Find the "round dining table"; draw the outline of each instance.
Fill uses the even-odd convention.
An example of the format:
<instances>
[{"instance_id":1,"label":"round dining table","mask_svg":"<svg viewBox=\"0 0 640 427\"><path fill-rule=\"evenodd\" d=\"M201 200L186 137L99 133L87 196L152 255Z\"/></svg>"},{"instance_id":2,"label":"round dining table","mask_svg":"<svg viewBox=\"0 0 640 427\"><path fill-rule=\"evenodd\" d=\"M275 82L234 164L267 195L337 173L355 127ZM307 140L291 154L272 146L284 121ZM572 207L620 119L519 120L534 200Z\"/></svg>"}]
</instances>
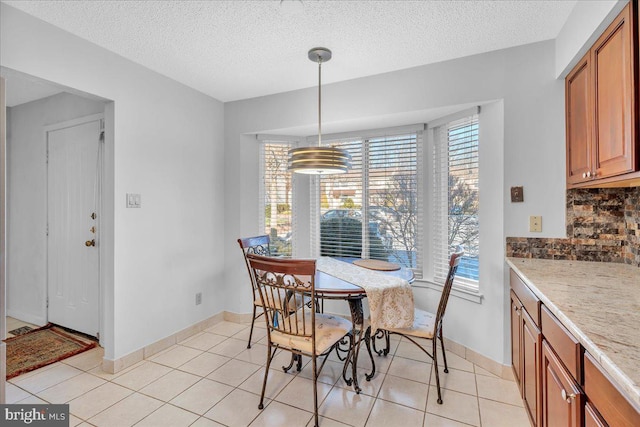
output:
<instances>
[{"instance_id":1,"label":"round dining table","mask_svg":"<svg viewBox=\"0 0 640 427\"><path fill-rule=\"evenodd\" d=\"M357 285L333 276L329 273L317 270L315 278L315 293L320 302L320 312L324 311L323 300L344 300L348 302L353 326L352 333L352 345L348 348L338 347L338 357L345 362L343 369L343 378L348 385L353 385L356 393L360 393L361 389L358 384L356 372L361 341L364 341L372 364L372 371L364 376L369 380L375 375L375 363L371 349L371 330L370 326L365 327L365 323L362 300L367 297L364 289ZM391 271L378 271L382 273L399 277L411 283L414 281L414 273L412 269L398 265L399 269ZM352 263L359 258L335 258L341 261ZM348 377L349 368L351 368L351 378Z\"/></svg>"}]
</instances>

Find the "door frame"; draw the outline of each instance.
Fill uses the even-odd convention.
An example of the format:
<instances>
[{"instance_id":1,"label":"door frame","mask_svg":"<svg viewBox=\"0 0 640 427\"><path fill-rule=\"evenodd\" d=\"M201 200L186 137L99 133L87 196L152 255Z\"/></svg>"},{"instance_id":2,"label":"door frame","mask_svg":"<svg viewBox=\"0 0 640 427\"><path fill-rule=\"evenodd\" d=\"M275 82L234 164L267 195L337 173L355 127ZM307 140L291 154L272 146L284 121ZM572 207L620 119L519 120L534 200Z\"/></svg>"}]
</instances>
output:
<instances>
[{"instance_id":1,"label":"door frame","mask_svg":"<svg viewBox=\"0 0 640 427\"><path fill-rule=\"evenodd\" d=\"M45 226L48 231L49 205L48 195L49 187L49 166L48 159L49 145L48 136L49 132L55 131L99 120L101 121L101 132L103 132L103 136L98 149L101 150L99 169L100 171L100 184L98 190L97 225L97 232L95 236L97 243L96 248L98 251L98 299L97 303L98 311L98 340L100 345L102 345L103 332L104 328L103 316L104 312L104 302L103 256L102 244L104 235L103 230L105 166L105 142L106 138L105 113L103 112L49 125L43 127L43 137L47 153L46 196L47 197L46 204L47 217ZM46 274L46 290L47 300L49 293L49 273L48 269L49 251L47 243L47 250L45 256L45 262L47 263ZM46 319L48 322L49 316L49 307L47 303L46 308ZM49 237L47 232L47 241Z\"/></svg>"},{"instance_id":2,"label":"door frame","mask_svg":"<svg viewBox=\"0 0 640 427\"><path fill-rule=\"evenodd\" d=\"M2 302L0 304L0 339L6 338L6 234L7 227L6 222L6 190L7 178L6 145L6 116L5 93L5 81L4 77L0 76L0 180L0 254L0 294ZM0 340L0 404L4 404L6 400L5 383L6 385L6 345L4 341Z\"/></svg>"}]
</instances>

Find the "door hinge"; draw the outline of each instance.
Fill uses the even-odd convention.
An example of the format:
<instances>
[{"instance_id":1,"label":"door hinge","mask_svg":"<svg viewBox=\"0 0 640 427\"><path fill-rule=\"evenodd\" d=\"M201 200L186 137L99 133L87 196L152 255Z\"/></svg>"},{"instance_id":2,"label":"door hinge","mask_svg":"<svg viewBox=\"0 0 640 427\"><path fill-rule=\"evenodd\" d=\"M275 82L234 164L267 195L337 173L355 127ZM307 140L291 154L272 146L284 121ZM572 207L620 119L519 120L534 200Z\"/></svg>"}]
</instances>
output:
<instances>
[{"instance_id":1,"label":"door hinge","mask_svg":"<svg viewBox=\"0 0 640 427\"><path fill-rule=\"evenodd\" d=\"M46 300L46 308L49 308L49 297L47 297Z\"/></svg>"}]
</instances>

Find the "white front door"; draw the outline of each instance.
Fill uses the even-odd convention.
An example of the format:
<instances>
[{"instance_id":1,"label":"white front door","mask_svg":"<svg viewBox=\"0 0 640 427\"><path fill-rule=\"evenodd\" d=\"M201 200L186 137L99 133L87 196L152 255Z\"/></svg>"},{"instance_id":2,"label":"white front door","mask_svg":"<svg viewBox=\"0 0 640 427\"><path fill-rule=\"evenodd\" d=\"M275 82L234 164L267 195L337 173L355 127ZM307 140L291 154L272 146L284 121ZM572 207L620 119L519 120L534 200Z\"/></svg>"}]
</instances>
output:
<instances>
[{"instance_id":1,"label":"white front door","mask_svg":"<svg viewBox=\"0 0 640 427\"><path fill-rule=\"evenodd\" d=\"M48 253L47 257L48 273L48 321L95 337L99 331L99 222L100 192L102 115L97 115L47 128L48 167Z\"/></svg>"}]
</instances>

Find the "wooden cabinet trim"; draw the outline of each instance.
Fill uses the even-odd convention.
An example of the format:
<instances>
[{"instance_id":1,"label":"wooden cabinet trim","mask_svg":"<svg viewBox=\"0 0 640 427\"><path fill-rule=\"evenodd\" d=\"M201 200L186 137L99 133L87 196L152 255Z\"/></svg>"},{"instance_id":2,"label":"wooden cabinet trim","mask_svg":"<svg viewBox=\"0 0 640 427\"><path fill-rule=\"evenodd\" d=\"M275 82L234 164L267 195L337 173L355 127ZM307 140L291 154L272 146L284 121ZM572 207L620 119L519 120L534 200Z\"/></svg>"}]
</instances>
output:
<instances>
[{"instance_id":1,"label":"wooden cabinet trim","mask_svg":"<svg viewBox=\"0 0 640 427\"><path fill-rule=\"evenodd\" d=\"M540 326L540 312L541 302L518 275L512 270L510 270L510 279L511 287L533 321L538 329Z\"/></svg>"},{"instance_id":2,"label":"wooden cabinet trim","mask_svg":"<svg viewBox=\"0 0 640 427\"><path fill-rule=\"evenodd\" d=\"M629 3L599 38L591 49L591 69L594 116L593 123L594 168L599 179L635 171L635 125L634 121L635 99L633 87L635 74L631 9L631 3ZM611 97L600 100L600 87L604 85L614 86L605 91ZM600 74L601 69L600 54L606 57L602 64L602 80ZM619 50L609 53L610 48ZM621 134L611 135L613 131ZM601 105L607 108L600 109ZM600 138L602 132L604 139ZM615 73L610 75L605 73Z\"/></svg>"},{"instance_id":3,"label":"wooden cabinet trim","mask_svg":"<svg viewBox=\"0 0 640 427\"><path fill-rule=\"evenodd\" d=\"M511 345L512 365L515 379L520 391L521 398L523 389L522 387L520 369L521 371L521 350L522 342L521 344L522 314L522 305L515 293L511 289L510 293L511 305L511 339L512 341Z\"/></svg>"},{"instance_id":4,"label":"wooden cabinet trim","mask_svg":"<svg viewBox=\"0 0 640 427\"><path fill-rule=\"evenodd\" d=\"M582 357L584 350L579 342L559 321L549 310L546 306L542 305L541 312L541 330L543 335L566 368L575 379L582 384Z\"/></svg>"},{"instance_id":5,"label":"wooden cabinet trim","mask_svg":"<svg viewBox=\"0 0 640 427\"><path fill-rule=\"evenodd\" d=\"M636 408L618 389L614 384L610 377L600 368L598 364L589 353L584 352L584 390L590 401L609 425L619 427L635 427L640 426L640 408Z\"/></svg>"},{"instance_id":6,"label":"wooden cabinet trim","mask_svg":"<svg viewBox=\"0 0 640 427\"><path fill-rule=\"evenodd\" d=\"M592 406L590 402L585 403L585 412L584 416L585 422L585 427L608 427L606 423L596 409Z\"/></svg>"},{"instance_id":7,"label":"wooden cabinet trim","mask_svg":"<svg viewBox=\"0 0 640 427\"><path fill-rule=\"evenodd\" d=\"M567 184L576 184L592 180L583 176L590 168L593 163L592 140L592 106L590 85L591 81L590 72L590 52L587 52L565 79L565 111L566 129L565 127L567 149L566 162Z\"/></svg>"},{"instance_id":8,"label":"wooden cabinet trim","mask_svg":"<svg viewBox=\"0 0 640 427\"><path fill-rule=\"evenodd\" d=\"M541 385L540 374L540 359L542 338L542 334L527 311L523 309L522 314L522 345L520 350L521 356L521 371L522 393L525 408L534 426L538 426L542 414L540 400Z\"/></svg>"},{"instance_id":9,"label":"wooden cabinet trim","mask_svg":"<svg viewBox=\"0 0 640 427\"><path fill-rule=\"evenodd\" d=\"M631 0L597 40L586 55L578 63L565 79L566 182L567 188L598 188L640 186L640 58L640 32L638 28L640 13L637 0ZM585 78L589 80L585 90Z\"/></svg>"},{"instance_id":10,"label":"wooden cabinet trim","mask_svg":"<svg viewBox=\"0 0 640 427\"><path fill-rule=\"evenodd\" d=\"M541 401L542 421L541 425L544 427L552 425L557 426L578 427L582 426L582 407L584 399L584 395L577 383L559 360L547 341L543 339L542 343L541 366Z\"/></svg>"}]
</instances>

